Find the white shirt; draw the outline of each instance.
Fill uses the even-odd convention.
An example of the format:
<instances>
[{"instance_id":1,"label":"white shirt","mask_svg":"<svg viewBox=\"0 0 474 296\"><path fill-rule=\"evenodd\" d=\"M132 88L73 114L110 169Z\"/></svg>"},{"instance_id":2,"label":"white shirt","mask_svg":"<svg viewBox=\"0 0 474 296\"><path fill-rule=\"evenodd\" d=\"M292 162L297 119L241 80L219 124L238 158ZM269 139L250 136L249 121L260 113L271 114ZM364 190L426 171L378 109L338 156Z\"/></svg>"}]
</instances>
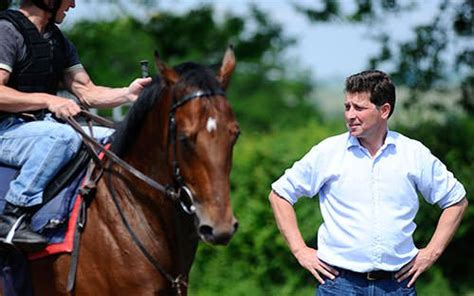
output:
<instances>
[{"instance_id":1,"label":"white shirt","mask_svg":"<svg viewBox=\"0 0 474 296\"><path fill-rule=\"evenodd\" d=\"M466 194L463 185L457 181L442 162L438 159L423 145L396 132L388 131L384 144L374 157L353 137L346 133L326 139L314 147L300 160L295 163L285 174L272 184L272 189L279 195L293 204L302 196L312 197L319 193L321 211L324 222L320 227L318 233L318 257L331 265L359 272L378 270L396 271L409 262L419 252L413 242L412 236L416 226L414 219L419 207L417 191L421 193L426 201L444 208L459 202Z\"/></svg>"}]
</instances>

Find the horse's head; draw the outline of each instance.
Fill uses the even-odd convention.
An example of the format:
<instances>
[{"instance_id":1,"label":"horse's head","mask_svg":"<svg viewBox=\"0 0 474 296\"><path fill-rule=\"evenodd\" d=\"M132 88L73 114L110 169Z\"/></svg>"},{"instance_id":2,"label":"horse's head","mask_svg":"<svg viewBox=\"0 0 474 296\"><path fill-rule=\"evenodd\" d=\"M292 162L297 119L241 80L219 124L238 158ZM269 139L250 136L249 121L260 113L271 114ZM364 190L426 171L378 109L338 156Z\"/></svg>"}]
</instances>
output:
<instances>
[{"instance_id":1,"label":"horse's head","mask_svg":"<svg viewBox=\"0 0 474 296\"><path fill-rule=\"evenodd\" d=\"M232 151L239 134L239 126L225 94L230 78L235 68L235 58L231 47L225 53L219 72L215 74L209 68L193 63L186 63L173 68L166 66L157 55L156 64L173 98L173 102L170 110L168 139L169 145L169 158L173 172L174 181L181 193L181 202L185 210L194 214L198 234L204 241L214 244L227 244L237 229L238 223L233 214L230 202L230 174L232 162Z\"/></svg>"}]
</instances>

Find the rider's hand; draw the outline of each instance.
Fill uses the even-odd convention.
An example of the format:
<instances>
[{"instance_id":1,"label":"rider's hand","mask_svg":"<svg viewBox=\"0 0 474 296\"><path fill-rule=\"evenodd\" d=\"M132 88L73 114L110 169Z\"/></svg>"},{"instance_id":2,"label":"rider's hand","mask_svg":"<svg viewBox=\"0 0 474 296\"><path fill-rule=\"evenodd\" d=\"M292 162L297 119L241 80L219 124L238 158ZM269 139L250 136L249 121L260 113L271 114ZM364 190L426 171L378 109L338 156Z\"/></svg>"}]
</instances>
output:
<instances>
[{"instance_id":1,"label":"rider's hand","mask_svg":"<svg viewBox=\"0 0 474 296\"><path fill-rule=\"evenodd\" d=\"M77 103L72 100L64 98L58 97L49 97L47 103L47 109L53 113L54 113L56 117L65 119L63 118L71 117L77 114L81 111L80 107Z\"/></svg>"},{"instance_id":2,"label":"rider's hand","mask_svg":"<svg viewBox=\"0 0 474 296\"><path fill-rule=\"evenodd\" d=\"M152 82L152 78L150 77L146 77L148 78L140 78L136 79L129 85L128 90L128 94L127 96L130 102L135 102L141 92L146 86Z\"/></svg>"},{"instance_id":3,"label":"rider's hand","mask_svg":"<svg viewBox=\"0 0 474 296\"><path fill-rule=\"evenodd\" d=\"M294 255L298 261L300 265L312 273L315 278L322 284L324 284L324 281L322 275L323 275L327 278L334 279L338 275L338 271L332 267L326 264L319 259L317 255L317 250L309 247L304 247L294 252Z\"/></svg>"}]
</instances>

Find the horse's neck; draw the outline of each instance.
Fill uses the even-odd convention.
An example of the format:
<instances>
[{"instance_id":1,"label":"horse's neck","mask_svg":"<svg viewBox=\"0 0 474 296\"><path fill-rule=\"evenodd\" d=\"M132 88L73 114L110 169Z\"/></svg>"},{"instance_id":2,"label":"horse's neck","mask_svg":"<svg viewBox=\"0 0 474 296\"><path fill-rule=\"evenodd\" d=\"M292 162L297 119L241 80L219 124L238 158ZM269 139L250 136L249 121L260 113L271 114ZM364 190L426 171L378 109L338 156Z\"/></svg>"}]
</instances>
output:
<instances>
[{"instance_id":1,"label":"horse's neck","mask_svg":"<svg viewBox=\"0 0 474 296\"><path fill-rule=\"evenodd\" d=\"M124 157L126 161L132 165L137 167L148 176L167 183L171 180L164 180L170 172L168 158L168 110L170 109L171 99L167 98L154 105L153 110L149 111L139 131L136 131L138 134L134 143L128 144L131 146L128 153Z\"/></svg>"},{"instance_id":2,"label":"horse's neck","mask_svg":"<svg viewBox=\"0 0 474 296\"><path fill-rule=\"evenodd\" d=\"M128 176L128 182L115 178L112 185L127 215L137 218L139 222L135 228L139 231L138 236L145 239L151 250L157 249L168 253L173 262L172 266L179 266L179 269L188 271L195 253L198 240L192 217L184 213L176 203L142 182ZM167 137L168 121L168 112L170 104L169 98L158 104L148 113L136 139L128 153L123 157L127 162L149 177L164 185L171 184L172 180L168 156L168 141ZM123 227L122 222L116 227ZM116 167L118 171L122 169Z\"/></svg>"},{"instance_id":3,"label":"horse's neck","mask_svg":"<svg viewBox=\"0 0 474 296\"><path fill-rule=\"evenodd\" d=\"M122 243L131 245L131 234L127 232L126 228L113 201L112 193L117 200L132 230L150 254L166 267L163 268L172 275L182 274L187 276L194 258L198 241L192 217L182 212L177 204L142 182L130 177L131 182L125 182L115 177L108 185L107 173L99 186L98 197L95 202L99 203L99 220L104 220L104 215L113 220L113 227L108 227L109 233L103 234L123 241ZM136 251L135 256L144 256L135 245L132 249ZM105 220L104 223L111 224L111 221Z\"/></svg>"}]
</instances>

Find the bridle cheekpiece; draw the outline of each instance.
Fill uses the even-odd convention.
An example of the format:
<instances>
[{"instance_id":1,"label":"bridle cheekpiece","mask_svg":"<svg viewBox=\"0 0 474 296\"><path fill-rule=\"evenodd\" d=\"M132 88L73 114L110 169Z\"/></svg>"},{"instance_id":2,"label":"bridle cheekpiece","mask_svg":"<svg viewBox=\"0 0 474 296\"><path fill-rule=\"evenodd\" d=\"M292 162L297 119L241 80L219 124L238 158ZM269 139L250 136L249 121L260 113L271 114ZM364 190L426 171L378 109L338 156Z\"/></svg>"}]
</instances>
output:
<instances>
[{"instance_id":1,"label":"bridle cheekpiece","mask_svg":"<svg viewBox=\"0 0 474 296\"><path fill-rule=\"evenodd\" d=\"M194 214L196 209L192 192L186 185L183 178L180 173L179 163L177 157L177 131L176 112L178 108L184 105L188 102L195 99L206 98L218 95L226 97L225 90L220 89L206 91L200 90L192 92L183 96L179 99L173 98L173 104L170 109L169 116L169 140L172 147L173 158L172 160L173 178L174 184L170 186L167 186L167 195L171 198L179 202L183 210L190 215Z\"/></svg>"}]
</instances>

